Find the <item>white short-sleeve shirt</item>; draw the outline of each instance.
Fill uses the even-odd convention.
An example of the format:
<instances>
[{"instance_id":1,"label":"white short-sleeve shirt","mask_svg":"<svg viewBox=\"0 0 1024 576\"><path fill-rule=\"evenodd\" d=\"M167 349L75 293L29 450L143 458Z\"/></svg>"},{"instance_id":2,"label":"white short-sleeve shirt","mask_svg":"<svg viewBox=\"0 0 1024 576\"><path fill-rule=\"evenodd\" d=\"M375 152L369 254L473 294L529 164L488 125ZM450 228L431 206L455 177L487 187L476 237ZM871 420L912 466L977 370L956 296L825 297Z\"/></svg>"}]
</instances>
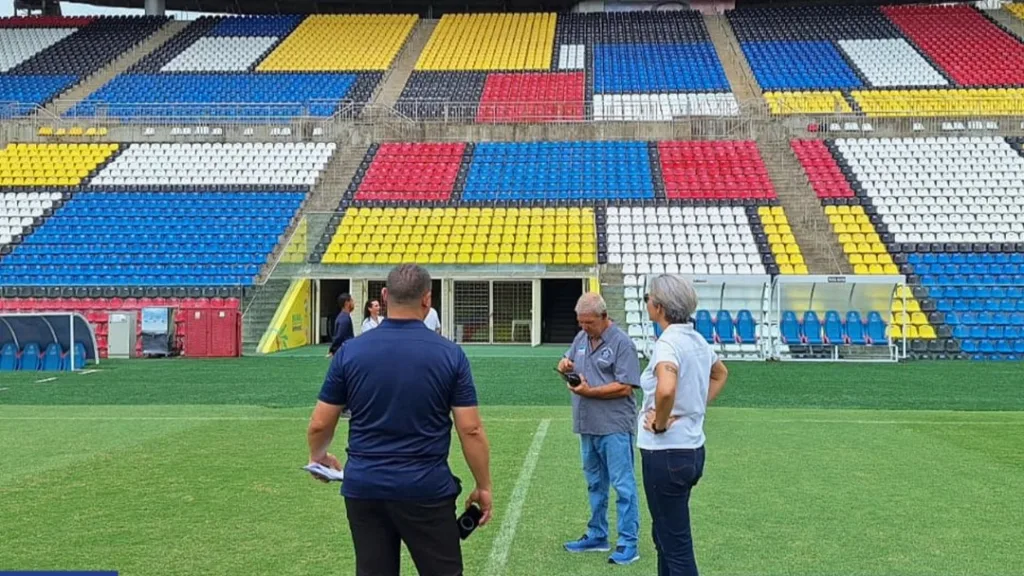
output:
<instances>
[{"instance_id":1,"label":"white short-sleeve shirt","mask_svg":"<svg viewBox=\"0 0 1024 576\"><path fill-rule=\"evenodd\" d=\"M711 368L719 360L716 352L694 328L691 324L672 324L662 334L655 344L649 364L641 375L640 382L644 397L638 420L637 444L639 448L647 450L680 449L694 449L703 446L705 441L703 426L709 388ZM679 372L674 404L671 415L678 418L665 433L656 435L643 429L647 411L654 408L657 383L653 368L660 362L669 362L679 366Z\"/></svg>"},{"instance_id":2,"label":"white short-sleeve shirt","mask_svg":"<svg viewBox=\"0 0 1024 576\"><path fill-rule=\"evenodd\" d=\"M441 323L439 319L438 314L434 308L431 308L428 314L424 320L425 325L431 330L436 331L441 327Z\"/></svg>"}]
</instances>

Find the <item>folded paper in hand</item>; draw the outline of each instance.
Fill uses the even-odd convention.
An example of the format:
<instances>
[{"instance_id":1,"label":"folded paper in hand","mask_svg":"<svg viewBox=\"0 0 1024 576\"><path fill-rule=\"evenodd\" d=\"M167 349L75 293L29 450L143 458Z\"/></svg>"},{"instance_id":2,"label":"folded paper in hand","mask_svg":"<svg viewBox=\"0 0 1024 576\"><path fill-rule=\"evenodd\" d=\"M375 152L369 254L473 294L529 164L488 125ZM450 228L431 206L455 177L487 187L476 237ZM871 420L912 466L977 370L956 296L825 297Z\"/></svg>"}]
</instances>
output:
<instances>
[{"instance_id":1,"label":"folded paper in hand","mask_svg":"<svg viewBox=\"0 0 1024 576\"><path fill-rule=\"evenodd\" d=\"M343 471L334 469L323 465L319 463L314 463L303 467L303 469L321 478L331 481L343 481Z\"/></svg>"}]
</instances>

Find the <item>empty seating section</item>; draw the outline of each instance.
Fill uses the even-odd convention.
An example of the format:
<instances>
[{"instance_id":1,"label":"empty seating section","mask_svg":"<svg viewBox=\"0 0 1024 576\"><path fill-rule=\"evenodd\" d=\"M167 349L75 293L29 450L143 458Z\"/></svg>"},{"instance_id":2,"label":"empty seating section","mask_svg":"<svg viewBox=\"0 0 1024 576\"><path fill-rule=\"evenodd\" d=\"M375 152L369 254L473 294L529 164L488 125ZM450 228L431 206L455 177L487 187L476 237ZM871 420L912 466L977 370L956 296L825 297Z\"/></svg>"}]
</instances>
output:
<instances>
[{"instance_id":1,"label":"empty seating section","mask_svg":"<svg viewBox=\"0 0 1024 576\"><path fill-rule=\"evenodd\" d=\"M808 6L781 8L741 8L729 12L729 19L757 80L765 94L770 111L774 114L848 112L851 103L870 116L998 115L1020 114L1024 107L1024 95L1018 87L1024 83L1024 43L998 27L974 7L966 5L935 6L915 5L907 6ZM792 92L818 91L818 95L797 96ZM837 94L850 101L840 105Z\"/></svg>"},{"instance_id":2,"label":"empty seating section","mask_svg":"<svg viewBox=\"0 0 1024 576\"><path fill-rule=\"evenodd\" d=\"M0 117L25 115L33 112L36 106L45 105L59 94L93 73L164 25L168 19L154 17L81 18L41 17L37 18L0 18Z\"/></svg>"},{"instance_id":3,"label":"empty seating section","mask_svg":"<svg viewBox=\"0 0 1024 576\"><path fill-rule=\"evenodd\" d=\"M467 144L461 143L440 144L428 143L384 143L371 148L353 183L355 188L354 199L358 201L381 201L392 202L415 201L447 201L451 197L462 165Z\"/></svg>"},{"instance_id":4,"label":"empty seating section","mask_svg":"<svg viewBox=\"0 0 1024 576\"><path fill-rule=\"evenodd\" d=\"M251 284L304 199L304 193L298 192L90 192L78 193L12 252L0 261L0 284L8 286L235 286Z\"/></svg>"},{"instance_id":5,"label":"empty seating section","mask_svg":"<svg viewBox=\"0 0 1024 576\"><path fill-rule=\"evenodd\" d=\"M692 115L738 115L738 107L702 19L697 12L633 13L519 14L448 15L441 19L397 103L403 113L419 118L444 117L469 117L481 122L612 120L663 120Z\"/></svg>"},{"instance_id":6,"label":"empty seating section","mask_svg":"<svg viewBox=\"0 0 1024 576\"><path fill-rule=\"evenodd\" d=\"M831 41L810 41L792 42L747 42L742 44L744 53L754 73L756 79L764 90L809 90L857 88L863 85L857 74L847 63L838 49Z\"/></svg>"},{"instance_id":7,"label":"empty seating section","mask_svg":"<svg viewBox=\"0 0 1024 576\"><path fill-rule=\"evenodd\" d=\"M286 245L279 262L283 264L301 264L305 262L310 249L308 242L310 238L308 222L307 218L302 218L299 222Z\"/></svg>"},{"instance_id":8,"label":"empty seating section","mask_svg":"<svg viewBox=\"0 0 1024 576\"><path fill-rule=\"evenodd\" d=\"M949 75L952 80L963 86L1000 86L1024 84L1024 44L996 25L973 7L968 5L936 6L913 5L909 6L889 6L880 8L926 56L930 58Z\"/></svg>"},{"instance_id":9,"label":"empty seating section","mask_svg":"<svg viewBox=\"0 0 1024 576\"><path fill-rule=\"evenodd\" d=\"M774 268L774 261L764 235L756 236L750 221L757 222L757 209L732 206L692 207L625 207L607 206L606 211L606 226L603 239L599 237L600 261L619 266L627 277L661 273L683 274L764 274L770 268Z\"/></svg>"},{"instance_id":10,"label":"empty seating section","mask_svg":"<svg viewBox=\"0 0 1024 576\"><path fill-rule=\"evenodd\" d=\"M0 72L6 72L44 49L74 33L77 29L71 28L0 28Z\"/></svg>"},{"instance_id":11,"label":"empty seating section","mask_svg":"<svg viewBox=\"0 0 1024 576\"><path fill-rule=\"evenodd\" d=\"M781 91L764 91L764 97L771 114L792 114L797 113L820 114L843 114L852 112L852 108L842 92L835 90L830 91L807 91L803 92Z\"/></svg>"},{"instance_id":12,"label":"empty seating section","mask_svg":"<svg viewBox=\"0 0 1024 576\"><path fill-rule=\"evenodd\" d=\"M410 15L372 16L315 15L305 16L202 17L126 72L106 84L73 109L69 115L90 116L100 113L124 119L156 117L193 118L206 116L219 119L264 117L331 116L345 100L360 104L367 102L385 70L390 66L418 19Z\"/></svg>"},{"instance_id":13,"label":"empty seating section","mask_svg":"<svg viewBox=\"0 0 1024 576\"><path fill-rule=\"evenodd\" d=\"M844 192L833 195L829 202L858 205L831 205L831 218L847 218L863 209L896 265L914 287L904 308L901 300L893 305L891 335L913 339L912 350L921 355L952 351L943 344L931 344L925 341L957 338L964 353L975 358L1017 358L1018 331L1012 330L1017 305L1012 296L1024 289L1024 163L1018 142L997 137L936 137L930 138L841 139L816 146L802 143L803 159L813 155L823 164L822 146L832 153L855 194L851 197ZM842 189L837 183L828 189Z\"/></svg>"},{"instance_id":14,"label":"empty seating section","mask_svg":"<svg viewBox=\"0 0 1024 576\"><path fill-rule=\"evenodd\" d=\"M536 208L415 208L352 208L347 209L323 257L323 263L354 265L365 264L384 265L408 262L427 264L516 264L593 266L596 262L596 228L593 208L540 207Z\"/></svg>"},{"instance_id":15,"label":"empty seating section","mask_svg":"<svg viewBox=\"0 0 1024 576\"><path fill-rule=\"evenodd\" d=\"M482 123L493 122L540 122L552 120L584 121L586 90L586 81L584 72L555 72L551 73L493 73L487 75L475 121Z\"/></svg>"},{"instance_id":16,"label":"empty seating section","mask_svg":"<svg viewBox=\"0 0 1024 576\"><path fill-rule=\"evenodd\" d=\"M838 40L839 46L857 69L863 74L870 85L879 88L915 86L944 86L950 83L934 68L903 38L886 38L884 39L848 40Z\"/></svg>"},{"instance_id":17,"label":"empty seating section","mask_svg":"<svg viewBox=\"0 0 1024 576\"><path fill-rule=\"evenodd\" d=\"M418 20L416 15L310 15L255 69L261 72L313 72L363 71L370 70L384 71L389 68Z\"/></svg>"},{"instance_id":18,"label":"empty seating section","mask_svg":"<svg viewBox=\"0 0 1024 576\"><path fill-rule=\"evenodd\" d=\"M0 188L16 188L42 186L49 187L70 187L79 185L113 154L120 148L118 144L36 144L19 143L9 144L0 151Z\"/></svg>"},{"instance_id":19,"label":"empty seating section","mask_svg":"<svg viewBox=\"0 0 1024 576\"><path fill-rule=\"evenodd\" d=\"M273 46L279 41L276 37L236 37L219 36L201 38L194 43L161 68L161 72L246 72Z\"/></svg>"},{"instance_id":20,"label":"empty seating section","mask_svg":"<svg viewBox=\"0 0 1024 576\"><path fill-rule=\"evenodd\" d=\"M753 199L764 200L777 198L775 192L756 146L753 141L694 141L690 142L659 142L658 149L661 172L664 180L666 197L670 199Z\"/></svg>"},{"instance_id":21,"label":"empty seating section","mask_svg":"<svg viewBox=\"0 0 1024 576\"><path fill-rule=\"evenodd\" d=\"M180 186L230 187L252 189L257 186L278 189L285 187L298 187L306 189L315 185L335 150L337 144L331 143L143 143L130 145L90 181L90 185L97 188L126 187L135 189Z\"/></svg>"},{"instance_id":22,"label":"empty seating section","mask_svg":"<svg viewBox=\"0 0 1024 576\"><path fill-rule=\"evenodd\" d=\"M47 215L63 200L63 194L59 192L5 192L0 194L0 255L5 254L15 240L30 233L39 221Z\"/></svg>"},{"instance_id":23,"label":"empty seating section","mask_svg":"<svg viewBox=\"0 0 1024 576\"><path fill-rule=\"evenodd\" d=\"M480 143L475 145L462 197L465 201L482 202L530 200L557 201L653 199L655 195L650 163L650 146L645 142L534 142L530 143Z\"/></svg>"},{"instance_id":24,"label":"empty seating section","mask_svg":"<svg viewBox=\"0 0 1024 576\"><path fill-rule=\"evenodd\" d=\"M443 16L417 61L416 70L459 71L480 71L547 70L551 69L556 22L556 15L552 13L530 13L526 14L456 14Z\"/></svg>"},{"instance_id":25,"label":"empty seating section","mask_svg":"<svg viewBox=\"0 0 1024 576\"><path fill-rule=\"evenodd\" d=\"M799 314L794 311L788 310L783 312L779 325L779 332L782 342L791 349L795 346L889 345L889 338L887 332L888 328L881 314L876 311L868 311L866 316L855 310L843 314L834 310L824 311L823 315L814 310L805 311Z\"/></svg>"}]
</instances>

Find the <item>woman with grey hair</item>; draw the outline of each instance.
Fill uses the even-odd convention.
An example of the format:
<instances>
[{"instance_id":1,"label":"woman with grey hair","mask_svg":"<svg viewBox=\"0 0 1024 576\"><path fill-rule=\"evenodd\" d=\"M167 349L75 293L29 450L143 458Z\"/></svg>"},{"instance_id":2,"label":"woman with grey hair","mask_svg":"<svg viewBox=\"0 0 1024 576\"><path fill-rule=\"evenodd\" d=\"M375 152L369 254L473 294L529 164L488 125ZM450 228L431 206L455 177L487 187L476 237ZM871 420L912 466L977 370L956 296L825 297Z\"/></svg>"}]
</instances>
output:
<instances>
[{"instance_id":1,"label":"woman with grey hair","mask_svg":"<svg viewBox=\"0 0 1024 576\"><path fill-rule=\"evenodd\" d=\"M697 306L697 296L692 284L681 276L661 275L651 280L645 300L650 318L661 330L650 361L640 379L644 397L638 421L637 443L642 457L643 484L652 521L652 531L658 559L658 576L698 576L693 547L689 509L690 492L702 476L705 459L703 423L707 404L724 388L728 371L713 349L694 328L692 318Z\"/></svg>"}]
</instances>

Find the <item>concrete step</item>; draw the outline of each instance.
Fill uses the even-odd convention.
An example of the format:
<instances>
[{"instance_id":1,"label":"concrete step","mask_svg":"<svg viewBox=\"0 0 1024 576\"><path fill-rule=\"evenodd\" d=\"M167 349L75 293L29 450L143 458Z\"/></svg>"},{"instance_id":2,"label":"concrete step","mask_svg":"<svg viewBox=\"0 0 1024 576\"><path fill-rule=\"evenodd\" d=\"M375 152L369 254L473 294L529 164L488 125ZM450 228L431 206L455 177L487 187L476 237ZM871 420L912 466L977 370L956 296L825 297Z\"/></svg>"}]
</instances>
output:
<instances>
[{"instance_id":1,"label":"concrete step","mask_svg":"<svg viewBox=\"0 0 1024 576\"><path fill-rule=\"evenodd\" d=\"M761 99L760 90L752 72L744 57L738 41L725 15L721 14L705 14L703 18L715 49L737 101L741 103L751 102L760 104Z\"/></svg>"},{"instance_id":2,"label":"concrete step","mask_svg":"<svg viewBox=\"0 0 1024 576\"><path fill-rule=\"evenodd\" d=\"M59 117L79 102L97 90L118 75L124 72L163 45L191 23L187 21L172 20L131 49L75 86L61 94L50 103L40 115Z\"/></svg>"},{"instance_id":3,"label":"concrete step","mask_svg":"<svg viewBox=\"0 0 1024 576\"><path fill-rule=\"evenodd\" d=\"M807 179L803 169L786 139L760 134L757 144L777 193L779 202L786 212L794 236L801 250L810 274L850 274L852 271L833 232L822 207Z\"/></svg>"},{"instance_id":4,"label":"concrete step","mask_svg":"<svg viewBox=\"0 0 1024 576\"><path fill-rule=\"evenodd\" d=\"M380 88L374 101L375 105L381 108L390 108L394 106L413 71L416 63L439 21L423 19L418 22Z\"/></svg>"},{"instance_id":5,"label":"concrete step","mask_svg":"<svg viewBox=\"0 0 1024 576\"><path fill-rule=\"evenodd\" d=\"M994 21L998 25L1015 36L1019 39L1024 40L1024 20L1022 20L1012 13L1003 8L995 10L983 10L982 12Z\"/></svg>"}]
</instances>

